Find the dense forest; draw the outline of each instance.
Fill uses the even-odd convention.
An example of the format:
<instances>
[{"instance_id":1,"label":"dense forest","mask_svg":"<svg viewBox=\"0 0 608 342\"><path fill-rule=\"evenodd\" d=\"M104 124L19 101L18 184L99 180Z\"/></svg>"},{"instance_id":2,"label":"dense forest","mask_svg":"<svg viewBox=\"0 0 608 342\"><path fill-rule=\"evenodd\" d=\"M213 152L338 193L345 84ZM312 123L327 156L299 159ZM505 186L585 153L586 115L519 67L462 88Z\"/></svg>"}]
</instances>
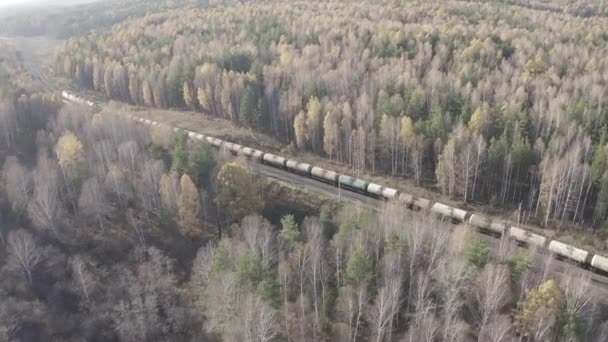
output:
<instances>
[{"instance_id":1,"label":"dense forest","mask_svg":"<svg viewBox=\"0 0 608 342\"><path fill-rule=\"evenodd\" d=\"M401 206L388 203L377 212L357 205L326 205L308 217L262 217L267 201L264 181L249 173L247 162L188 139L184 134L159 126L150 131L119 116L92 113L89 107L58 104L52 95L41 96L11 84L2 94L0 156L2 164L0 188L0 341L367 341L605 341L608 336L608 312L601 289L592 284L589 274L575 268L562 269L550 256L538 251L521 249L507 239L495 244L479 237L467 226L454 227L425 213L405 211Z\"/></svg>"},{"instance_id":2,"label":"dense forest","mask_svg":"<svg viewBox=\"0 0 608 342\"><path fill-rule=\"evenodd\" d=\"M206 9L178 9L123 22L104 33L93 33L70 40L59 54L56 67L85 87L104 93L107 97L142 106L189 109L265 132L303 151L310 151L350 166L354 175L365 172L411 177L417 184L430 186L457 200L521 209L524 219L547 226L575 224L592 228L602 226L608 214L607 129L608 106L603 105L608 89L607 41L608 19L600 15L581 15L602 2L578 2L580 12L572 2L421 2L376 2L273 1L260 3L217 7Z\"/></svg>"},{"instance_id":3,"label":"dense forest","mask_svg":"<svg viewBox=\"0 0 608 342\"><path fill-rule=\"evenodd\" d=\"M512 241L491 239L464 225L455 226L425 212L408 211L396 203L385 203L378 210L306 194L289 185L257 176L256 165L161 125L149 128L96 108L65 104L34 81L16 48L0 42L0 341L430 341L608 341L608 309L604 287L593 281L589 272L557 262L546 251L520 248ZM602 225L608 213L608 114L603 102L608 83L606 12L602 1L510 0L491 2L268 1L199 7L190 1L127 2L138 8L130 19L116 16L116 26L71 39L57 57L57 68L81 86L137 106L188 110L266 133L297 150L311 152L351 167L353 174L376 173L409 178L465 202L521 207L532 219L546 223ZM113 18L114 13L100 11L100 17Z\"/></svg>"}]
</instances>

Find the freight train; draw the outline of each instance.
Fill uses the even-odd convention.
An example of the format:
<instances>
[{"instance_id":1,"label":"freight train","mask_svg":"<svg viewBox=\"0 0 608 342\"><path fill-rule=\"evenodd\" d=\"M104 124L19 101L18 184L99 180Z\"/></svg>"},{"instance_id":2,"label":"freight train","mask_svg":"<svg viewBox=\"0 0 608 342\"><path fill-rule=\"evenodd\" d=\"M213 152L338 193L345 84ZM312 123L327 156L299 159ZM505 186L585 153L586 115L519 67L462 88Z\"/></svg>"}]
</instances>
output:
<instances>
[{"instance_id":1,"label":"freight train","mask_svg":"<svg viewBox=\"0 0 608 342\"><path fill-rule=\"evenodd\" d=\"M372 197L385 200L394 200L413 210L424 210L443 219L447 219L457 223L465 223L483 232L500 237L505 236L524 246L546 249L559 258L571 261L582 267L608 276L608 258L600 255L595 255L585 250L577 248L556 240L550 240L543 236L511 225L499 219L495 219L450 206L444 203L436 202L388 187L350 176L342 174L303 162L222 140L217 138L178 128L171 128L176 132L185 132L192 139L206 142L212 146L219 149L223 148L235 155L242 155L252 160L293 173L363 194ZM63 90L62 99L66 102L70 102L95 107L95 103ZM164 125L157 122L130 115L130 119L148 126Z\"/></svg>"}]
</instances>

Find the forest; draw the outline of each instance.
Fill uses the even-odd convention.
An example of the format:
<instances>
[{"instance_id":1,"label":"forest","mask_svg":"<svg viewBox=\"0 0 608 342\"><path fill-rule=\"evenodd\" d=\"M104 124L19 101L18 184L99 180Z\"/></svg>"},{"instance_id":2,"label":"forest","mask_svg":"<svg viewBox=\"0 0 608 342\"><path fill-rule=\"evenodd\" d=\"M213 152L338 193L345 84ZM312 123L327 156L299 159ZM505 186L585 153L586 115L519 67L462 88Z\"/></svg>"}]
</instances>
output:
<instances>
[{"instance_id":1,"label":"forest","mask_svg":"<svg viewBox=\"0 0 608 342\"><path fill-rule=\"evenodd\" d=\"M348 165L355 176L365 173L405 177L463 203L518 209L524 221L550 227L584 227L605 236L604 222L608 214L607 127L608 108L603 104L607 93L608 67L606 63L608 22L602 2L590 1L422 2L378 2L271 1L196 9L176 9L125 21L108 30L70 39L57 57L56 68L81 85L113 99L144 107L187 109L270 134L290 146Z\"/></svg>"},{"instance_id":2,"label":"forest","mask_svg":"<svg viewBox=\"0 0 608 342\"><path fill-rule=\"evenodd\" d=\"M0 341L405 341L409 342L470 341L608 341L608 313L605 288L593 280L590 272L556 261L546 250L524 249L508 239L498 240L478 234L466 224L459 225L388 202L375 211L363 205L306 195L291 186L257 176L254 164L161 125L148 128L108 110L62 103L58 93L49 93L32 79L19 51L0 40ZM354 175L379 174L407 179L468 205L521 208L527 221L596 230L602 238L608 210L608 112L603 103L608 81L606 60L607 20L603 1L578 0L430 1L241 1L204 2L188 1L135 1L114 10L99 3L83 7L102 21L71 21L72 11L55 21L41 12L40 31L66 19L58 28L71 38L57 56L55 70L105 98L143 108L168 108L224 120L274 137L297 152L311 153L348 166Z\"/></svg>"},{"instance_id":3,"label":"forest","mask_svg":"<svg viewBox=\"0 0 608 342\"><path fill-rule=\"evenodd\" d=\"M495 245L464 225L455 227L424 212L411 212L394 203L386 203L378 212L356 204L326 204L308 215L267 215L264 207L275 207L264 180L251 173L247 161L212 151L209 146L160 126L149 130L120 116L92 112L90 107L59 104L55 94L42 94L11 82L19 72L5 73L0 108L0 162L0 340L7 341L498 341L605 341L608 337L608 311L602 289L592 282L589 274L575 267L561 269L552 257L542 251L522 249L506 238Z\"/></svg>"}]
</instances>

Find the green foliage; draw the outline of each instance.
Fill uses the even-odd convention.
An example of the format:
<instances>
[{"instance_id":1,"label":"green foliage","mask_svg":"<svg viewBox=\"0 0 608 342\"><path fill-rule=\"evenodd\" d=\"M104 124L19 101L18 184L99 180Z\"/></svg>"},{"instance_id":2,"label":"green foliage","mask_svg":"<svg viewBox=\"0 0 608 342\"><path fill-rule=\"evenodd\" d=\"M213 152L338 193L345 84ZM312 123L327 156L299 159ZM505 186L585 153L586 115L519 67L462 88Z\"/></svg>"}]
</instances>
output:
<instances>
[{"instance_id":1,"label":"green foliage","mask_svg":"<svg viewBox=\"0 0 608 342\"><path fill-rule=\"evenodd\" d=\"M328 204L324 204L321 208L319 216L320 221L323 225L324 227L328 227L333 226L333 215L337 209L332 206L333 205Z\"/></svg>"},{"instance_id":2,"label":"green foliage","mask_svg":"<svg viewBox=\"0 0 608 342\"><path fill-rule=\"evenodd\" d=\"M246 126L263 130L266 124L265 119L263 116L262 104L263 94L263 84L257 77L263 77L260 74L256 75L256 79L247 83L245 87L244 93L241 99L241 111L240 119L245 126ZM258 65L253 67L256 73L260 73Z\"/></svg>"},{"instance_id":3,"label":"green foliage","mask_svg":"<svg viewBox=\"0 0 608 342\"><path fill-rule=\"evenodd\" d=\"M187 173L193 177L198 187L209 187L210 178L216 166L216 161L211 147L209 144L201 142L196 142L192 146L188 156L188 164Z\"/></svg>"},{"instance_id":4,"label":"green foliage","mask_svg":"<svg viewBox=\"0 0 608 342\"><path fill-rule=\"evenodd\" d=\"M525 272L530 268L531 262L530 258L528 254L524 252L520 252L513 255L508 261L512 281L516 282L521 279L521 275Z\"/></svg>"},{"instance_id":5,"label":"green foliage","mask_svg":"<svg viewBox=\"0 0 608 342\"><path fill-rule=\"evenodd\" d=\"M438 101L434 101L432 107L430 119L430 127L432 136L434 140L438 138L442 139L444 142L447 135L446 123L443 110L440 105Z\"/></svg>"},{"instance_id":6,"label":"green foliage","mask_svg":"<svg viewBox=\"0 0 608 342\"><path fill-rule=\"evenodd\" d=\"M280 286L277 281L273 278L269 278L260 281L256 287L256 294L260 296L267 304L276 309L280 307L282 302L281 299Z\"/></svg>"},{"instance_id":7,"label":"green foliage","mask_svg":"<svg viewBox=\"0 0 608 342\"><path fill-rule=\"evenodd\" d=\"M253 62L252 56L248 53L242 52L227 52L215 59L215 63L222 69L243 73L249 71Z\"/></svg>"},{"instance_id":8,"label":"green foliage","mask_svg":"<svg viewBox=\"0 0 608 342\"><path fill-rule=\"evenodd\" d=\"M234 163L229 163L224 165L218 174L217 179L220 187L220 191L216 197L216 201L221 208L221 210L226 212L231 221L238 221L249 213L257 212L263 208L264 204L260 191L258 181L242 167Z\"/></svg>"},{"instance_id":9,"label":"green foliage","mask_svg":"<svg viewBox=\"0 0 608 342\"><path fill-rule=\"evenodd\" d=\"M188 160L186 149L188 139L188 135L182 131L180 131L173 134L171 138L171 143L173 158L172 169L180 175L186 171Z\"/></svg>"},{"instance_id":10,"label":"green foliage","mask_svg":"<svg viewBox=\"0 0 608 342\"><path fill-rule=\"evenodd\" d=\"M294 218L292 214L284 216L281 220L281 224L282 228L278 236L285 241L289 242L291 244L295 243L299 238L300 232Z\"/></svg>"},{"instance_id":11,"label":"green foliage","mask_svg":"<svg viewBox=\"0 0 608 342\"><path fill-rule=\"evenodd\" d=\"M360 248L353 251L348 261L346 272L346 279L347 283L355 288L370 287L374 279L374 263L372 257L364 249Z\"/></svg>"},{"instance_id":12,"label":"green foliage","mask_svg":"<svg viewBox=\"0 0 608 342\"><path fill-rule=\"evenodd\" d=\"M565 299L563 294L557 283L553 280L548 280L535 289L531 290L524 301L518 304L518 309L515 315L516 326L521 333L526 334L539 322L544 319L550 320L552 316L558 323L563 314ZM548 328L552 328L550 325Z\"/></svg>"},{"instance_id":13,"label":"green foliage","mask_svg":"<svg viewBox=\"0 0 608 342\"><path fill-rule=\"evenodd\" d=\"M404 240L399 238L398 236L393 234L387 238L386 245L386 250L389 252L395 251L396 252L405 252L407 249L407 241Z\"/></svg>"},{"instance_id":14,"label":"green foliage","mask_svg":"<svg viewBox=\"0 0 608 342\"><path fill-rule=\"evenodd\" d=\"M219 274L230 270L232 266L232 258L230 250L231 250L231 244L229 240L221 240L218 244L216 248L215 252L210 269L210 276L218 275Z\"/></svg>"},{"instance_id":15,"label":"green foliage","mask_svg":"<svg viewBox=\"0 0 608 342\"><path fill-rule=\"evenodd\" d=\"M466 259L468 263L478 269L482 269L486 265L489 260L490 254L490 249L488 245L484 242L478 239L473 239L475 240L470 241L465 248L464 253Z\"/></svg>"},{"instance_id":16,"label":"green foliage","mask_svg":"<svg viewBox=\"0 0 608 342\"><path fill-rule=\"evenodd\" d=\"M511 152L513 163L518 166L522 170L527 170L530 164L532 164L534 156L533 152L528 142L523 139L519 139L513 143Z\"/></svg>"},{"instance_id":17,"label":"green foliage","mask_svg":"<svg viewBox=\"0 0 608 342\"><path fill-rule=\"evenodd\" d=\"M407 113L411 115L413 119L423 118L425 114L426 95L422 87L418 86L411 95L409 101L407 108Z\"/></svg>"},{"instance_id":18,"label":"green foliage","mask_svg":"<svg viewBox=\"0 0 608 342\"><path fill-rule=\"evenodd\" d=\"M171 156L167 150L162 146L157 144L151 143L148 147L148 152L150 156L150 158L157 160L162 160L167 167L171 165Z\"/></svg>"},{"instance_id":19,"label":"green foliage","mask_svg":"<svg viewBox=\"0 0 608 342\"><path fill-rule=\"evenodd\" d=\"M595 182L599 181L608 167L608 162L606 158L606 147L604 144L605 137L603 133L599 143L595 146L591 166L591 173L592 177Z\"/></svg>"},{"instance_id":20,"label":"green foliage","mask_svg":"<svg viewBox=\"0 0 608 342\"><path fill-rule=\"evenodd\" d=\"M596 215L599 220L603 220L608 212L608 171L605 171L599 181L599 190L595 212Z\"/></svg>"},{"instance_id":21,"label":"green foliage","mask_svg":"<svg viewBox=\"0 0 608 342\"><path fill-rule=\"evenodd\" d=\"M261 257L256 254L252 252L248 252L239 256L236 261L236 271L240 279L247 282L251 284L255 287L262 279L264 270Z\"/></svg>"}]
</instances>

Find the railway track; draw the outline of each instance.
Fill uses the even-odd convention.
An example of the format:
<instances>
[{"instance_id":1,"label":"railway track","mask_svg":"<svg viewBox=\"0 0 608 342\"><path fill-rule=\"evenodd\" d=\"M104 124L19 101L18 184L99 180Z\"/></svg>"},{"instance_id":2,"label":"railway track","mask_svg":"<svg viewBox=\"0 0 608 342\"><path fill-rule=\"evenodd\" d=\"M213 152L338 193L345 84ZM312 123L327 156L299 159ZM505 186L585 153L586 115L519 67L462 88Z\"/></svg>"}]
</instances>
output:
<instances>
[{"instance_id":1,"label":"railway track","mask_svg":"<svg viewBox=\"0 0 608 342\"><path fill-rule=\"evenodd\" d=\"M317 181L313 179L286 172L264 164L256 163L253 167L253 171L258 175L280 181L307 191L321 195L337 201L345 202L356 203L375 210L380 210L384 204L384 200L376 199L345 189L338 189L332 185ZM604 299L608 304L608 277L592 272L587 269L582 269L576 264L565 260L553 259L551 262L551 273L557 275L562 276L574 270L583 273L589 277L595 293ZM479 238L487 244L493 249L498 249L502 239L495 234L487 232L477 230ZM533 272L540 273L544 266L538 263L530 265ZM443 219L451 231L458 225L451 220ZM517 249L523 252L529 248L518 244ZM540 250L539 253L545 253L546 257L552 256L548 252Z\"/></svg>"},{"instance_id":2,"label":"railway track","mask_svg":"<svg viewBox=\"0 0 608 342\"><path fill-rule=\"evenodd\" d=\"M246 154L250 159L259 161L253 165L255 172L265 177L276 179L305 190L325 195L340 201L347 201L359 203L365 206L378 210L385 201L347 188L340 188L341 182L337 182L337 186L314 178L301 175L293 172L289 172L285 169L276 165L277 159L284 159L271 154L265 154L272 157L272 162L267 163L263 153L261 157L255 156L255 152L262 152L249 148L251 154ZM588 265L580 264L557 258L553 262L552 268L553 272L562 275L577 270L587 275L591 281L594 292L598 294L608 302L608 279L607 274L602 274L591 271ZM227 148L233 152L237 151L242 152L248 148L235 144L211 137L205 137L194 132L189 132L190 139L207 140L213 146L217 148ZM496 249L502 239L494 233L481 229L476 229L482 239ZM162 124L140 118L129 117L137 122L147 125L158 125ZM423 207L432 211L430 200L425 200ZM451 218L445 216L446 222L451 222L452 230L456 225ZM542 269L542 265L532 265L533 270L538 272ZM80 99L77 103L84 104L93 102L75 97ZM551 255L548 250L540 248L540 253L547 253ZM524 244L520 244L518 248L529 248ZM416 198L414 204L409 206L416 208ZM45 78L38 75L45 83ZM174 131L182 128L173 127ZM465 218L462 223L469 223ZM452 217L455 211L451 211ZM506 233L501 236L506 237Z\"/></svg>"}]
</instances>

